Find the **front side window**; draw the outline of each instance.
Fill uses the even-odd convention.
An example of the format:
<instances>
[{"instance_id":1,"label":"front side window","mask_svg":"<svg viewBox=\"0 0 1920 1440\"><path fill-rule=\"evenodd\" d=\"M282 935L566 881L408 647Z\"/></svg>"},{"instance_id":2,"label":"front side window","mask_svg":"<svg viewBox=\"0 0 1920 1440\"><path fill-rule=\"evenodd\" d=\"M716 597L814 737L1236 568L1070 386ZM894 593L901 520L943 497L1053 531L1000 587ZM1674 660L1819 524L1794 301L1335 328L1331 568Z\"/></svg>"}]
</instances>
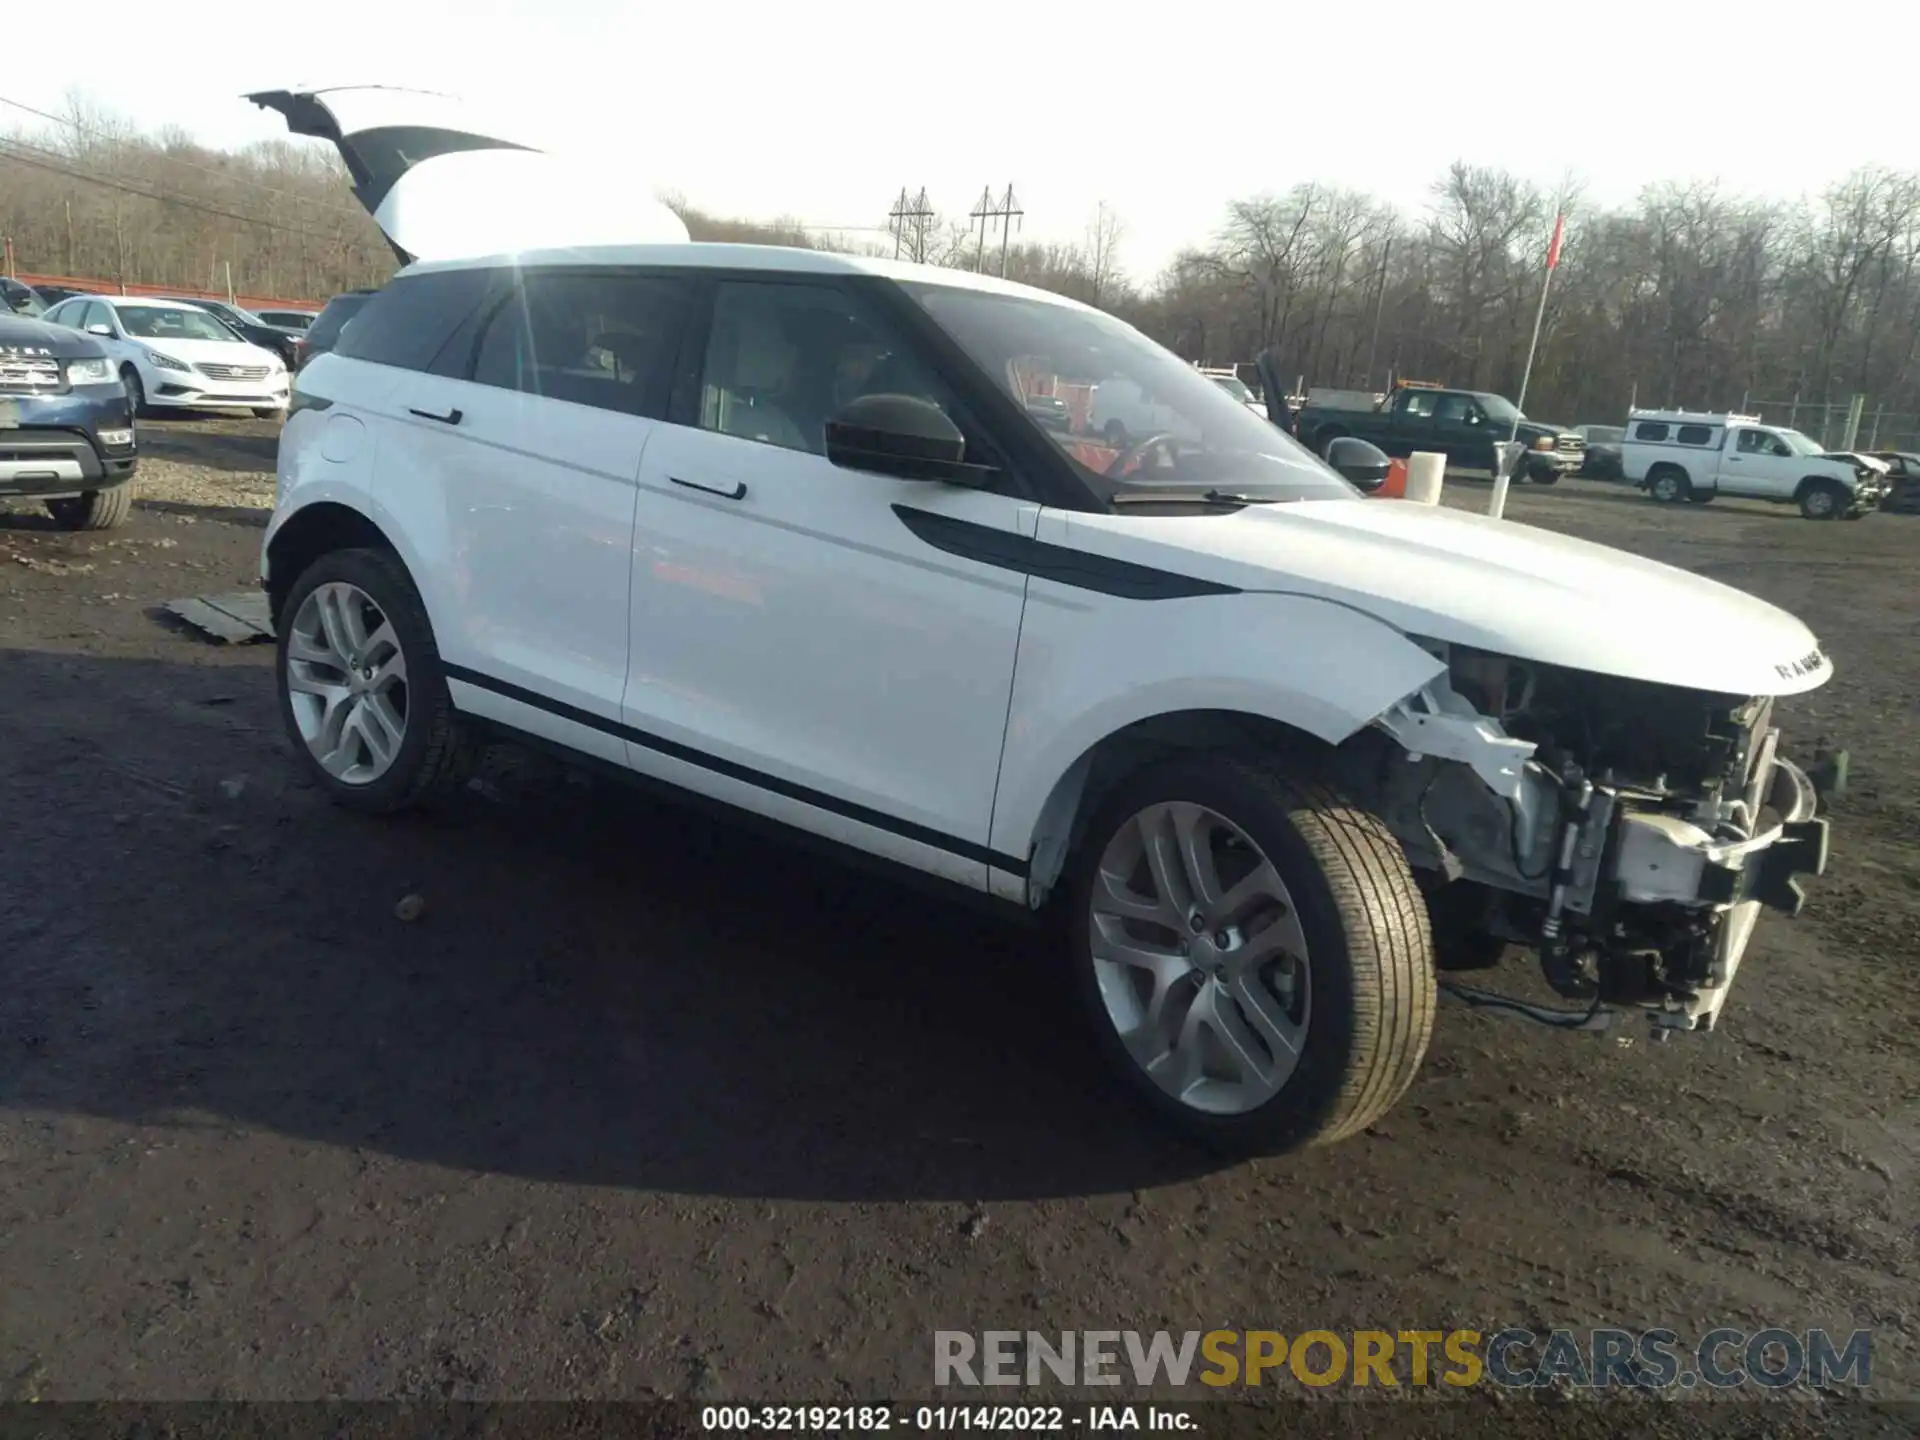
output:
<instances>
[{"instance_id":1,"label":"front side window","mask_svg":"<svg viewBox=\"0 0 1920 1440\"><path fill-rule=\"evenodd\" d=\"M234 333L209 314L195 309L174 309L155 306L120 306L118 310L122 328L128 336L155 341L182 340L242 343Z\"/></svg>"},{"instance_id":2,"label":"front side window","mask_svg":"<svg viewBox=\"0 0 1920 1440\"><path fill-rule=\"evenodd\" d=\"M1110 504L1253 502L1358 498L1354 489L1291 438L1176 356L1115 317L1079 306L967 287L914 281L901 286L991 380L1013 397L1027 423L1061 450L1092 491ZM1024 402L1035 394L1054 394L1067 402L1066 424L1041 425Z\"/></svg>"},{"instance_id":3,"label":"front side window","mask_svg":"<svg viewBox=\"0 0 1920 1440\"><path fill-rule=\"evenodd\" d=\"M95 325L105 325L109 331L118 333L118 328L113 323L114 317L110 306L97 302L86 302L79 324L79 328L88 329Z\"/></svg>"},{"instance_id":4,"label":"front side window","mask_svg":"<svg viewBox=\"0 0 1920 1440\"><path fill-rule=\"evenodd\" d=\"M1786 458L1794 453L1785 440L1769 432L1751 429L1746 429L1739 432L1737 447L1740 453L1765 457ZM1801 453L1818 453L1818 447L1813 447L1811 451Z\"/></svg>"},{"instance_id":5,"label":"front side window","mask_svg":"<svg viewBox=\"0 0 1920 1440\"><path fill-rule=\"evenodd\" d=\"M547 272L523 271L487 323L476 350L471 379L480 384L623 413L659 416L664 413L664 390L678 342L684 292L673 280L605 271Z\"/></svg>"},{"instance_id":6,"label":"front side window","mask_svg":"<svg viewBox=\"0 0 1920 1440\"><path fill-rule=\"evenodd\" d=\"M1478 425L1481 421L1481 413L1479 408L1468 396L1448 395L1440 398L1434 412L1436 423L1459 425Z\"/></svg>"},{"instance_id":7,"label":"front side window","mask_svg":"<svg viewBox=\"0 0 1920 1440\"><path fill-rule=\"evenodd\" d=\"M947 390L901 339L846 291L830 286L774 282L724 282L718 287L703 371L699 425L708 431L818 455L825 454L825 423L846 404L867 394L905 394L935 403L965 431Z\"/></svg>"}]
</instances>

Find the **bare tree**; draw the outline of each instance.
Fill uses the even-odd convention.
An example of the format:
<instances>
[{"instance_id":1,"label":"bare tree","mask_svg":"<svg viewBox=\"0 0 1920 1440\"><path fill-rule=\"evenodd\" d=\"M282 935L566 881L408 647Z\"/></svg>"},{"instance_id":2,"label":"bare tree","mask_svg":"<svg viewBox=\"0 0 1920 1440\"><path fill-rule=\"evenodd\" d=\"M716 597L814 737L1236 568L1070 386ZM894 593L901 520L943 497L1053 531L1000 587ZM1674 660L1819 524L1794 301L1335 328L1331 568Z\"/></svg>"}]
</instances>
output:
<instances>
[{"instance_id":1,"label":"bare tree","mask_svg":"<svg viewBox=\"0 0 1920 1440\"><path fill-rule=\"evenodd\" d=\"M1085 247L1092 304L1100 305L1112 289L1119 272L1117 257L1120 244L1125 234L1124 221L1102 200L1087 230Z\"/></svg>"}]
</instances>

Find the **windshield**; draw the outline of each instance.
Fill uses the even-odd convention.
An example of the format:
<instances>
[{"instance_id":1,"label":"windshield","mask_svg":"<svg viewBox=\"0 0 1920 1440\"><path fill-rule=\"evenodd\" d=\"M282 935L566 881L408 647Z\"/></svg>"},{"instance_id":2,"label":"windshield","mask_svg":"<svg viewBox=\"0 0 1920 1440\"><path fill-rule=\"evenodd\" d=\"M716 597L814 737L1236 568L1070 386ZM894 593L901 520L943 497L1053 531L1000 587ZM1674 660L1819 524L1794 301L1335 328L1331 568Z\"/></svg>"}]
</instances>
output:
<instances>
[{"instance_id":1,"label":"windshield","mask_svg":"<svg viewBox=\"0 0 1920 1440\"><path fill-rule=\"evenodd\" d=\"M1035 426L1065 454L1096 494L1113 504L1358 499L1358 492L1292 439L1178 357L1112 316L1078 307L952 286L909 282L904 288L977 364L1019 401L1047 392L1064 398L1068 413L1064 427Z\"/></svg>"},{"instance_id":2,"label":"windshield","mask_svg":"<svg viewBox=\"0 0 1920 1440\"><path fill-rule=\"evenodd\" d=\"M1776 432L1794 454L1805 456L1817 456L1826 453L1825 448L1800 431L1788 429L1784 429Z\"/></svg>"},{"instance_id":3,"label":"windshield","mask_svg":"<svg viewBox=\"0 0 1920 1440\"><path fill-rule=\"evenodd\" d=\"M1617 427L1591 426L1586 429L1586 438L1589 443L1608 444L1620 443L1624 440L1625 430Z\"/></svg>"},{"instance_id":4,"label":"windshield","mask_svg":"<svg viewBox=\"0 0 1920 1440\"><path fill-rule=\"evenodd\" d=\"M235 335L211 315L196 309L174 309L155 306L119 306L118 312L122 327L129 336L145 339L195 340L240 343Z\"/></svg>"}]
</instances>

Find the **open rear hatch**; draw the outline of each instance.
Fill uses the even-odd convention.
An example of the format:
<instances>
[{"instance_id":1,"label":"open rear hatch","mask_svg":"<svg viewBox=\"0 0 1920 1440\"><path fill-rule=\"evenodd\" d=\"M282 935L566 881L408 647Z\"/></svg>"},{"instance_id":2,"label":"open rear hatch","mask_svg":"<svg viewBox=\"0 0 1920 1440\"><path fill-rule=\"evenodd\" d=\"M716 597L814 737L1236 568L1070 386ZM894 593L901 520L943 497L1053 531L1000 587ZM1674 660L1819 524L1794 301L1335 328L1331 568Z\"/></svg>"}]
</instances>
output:
<instances>
[{"instance_id":1,"label":"open rear hatch","mask_svg":"<svg viewBox=\"0 0 1920 1440\"><path fill-rule=\"evenodd\" d=\"M404 263L568 247L687 242L690 237L680 217L654 197L643 177L563 157L502 137L451 96L384 85L252 92L244 98L285 117L290 133L327 139L336 146L352 178L354 192Z\"/></svg>"}]
</instances>

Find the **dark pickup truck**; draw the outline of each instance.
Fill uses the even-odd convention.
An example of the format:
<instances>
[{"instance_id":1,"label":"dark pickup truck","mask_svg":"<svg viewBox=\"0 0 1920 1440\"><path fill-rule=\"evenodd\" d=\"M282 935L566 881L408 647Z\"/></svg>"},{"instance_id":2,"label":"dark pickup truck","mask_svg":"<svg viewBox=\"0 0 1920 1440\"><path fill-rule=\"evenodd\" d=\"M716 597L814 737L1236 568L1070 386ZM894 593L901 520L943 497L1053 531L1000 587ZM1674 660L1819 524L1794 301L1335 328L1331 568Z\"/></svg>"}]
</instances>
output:
<instances>
[{"instance_id":1,"label":"dark pickup truck","mask_svg":"<svg viewBox=\"0 0 1920 1440\"><path fill-rule=\"evenodd\" d=\"M1508 441L1518 412L1509 400L1489 393L1407 385L1394 391L1378 409L1358 409L1303 406L1295 420L1295 433L1302 442L1321 454L1333 439L1347 434L1368 441L1395 457L1426 450L1446 454L1451 467L1492 471L1496 457L1495 445ZM1525 448L1522 464L1514 471L1514 479L1549 485L1581 468L1586 442L1569 429L1519 417L1517 440Z\"/></svg>"}]
</instances>

